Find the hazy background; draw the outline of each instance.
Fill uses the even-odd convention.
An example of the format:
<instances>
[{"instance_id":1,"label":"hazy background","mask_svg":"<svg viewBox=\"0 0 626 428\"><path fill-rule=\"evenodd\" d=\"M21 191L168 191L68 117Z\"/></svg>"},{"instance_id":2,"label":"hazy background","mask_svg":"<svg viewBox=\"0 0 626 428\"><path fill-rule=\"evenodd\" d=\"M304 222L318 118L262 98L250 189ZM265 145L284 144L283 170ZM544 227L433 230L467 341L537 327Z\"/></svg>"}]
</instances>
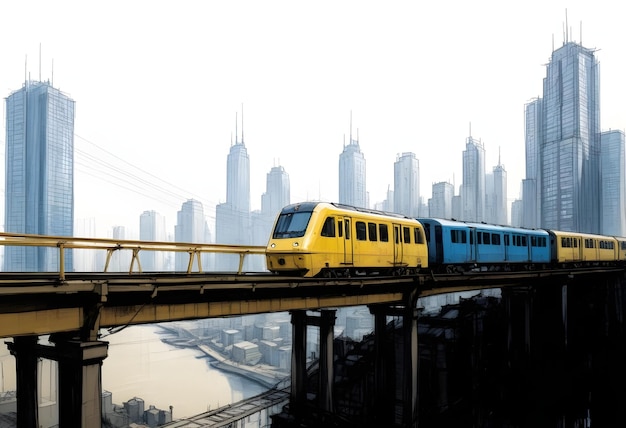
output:
<instances>
[{"instance_id":1,"label":"hazy background","mask_svg":"<svg viewBox=\"0 0 626 428\"><path fill-rule=\"evenodd\" d=\"M393 164L398 153L413 151L420 162L421 194L427 201L434 181L462 183L462 153L469 132L485 144L487 172L498 162L498 151L508 173L508 202L518 197L520 181L524 176L524 103L542 93L542 81L552 50L563 43L566 12L573 39L595 49L600 62L602 130L626 128L626 74L624 4L612 1L476 1L420 2L326 1L304 2L282 1L131 1L84 2L83 1L4 1L0 3L0 94L5 97L22 86L26 78L48 80L76 101L75 140L76 219L96 217L99 236L105 237L113 225L124 225L138 232L139 214L151 208L166 216L168 231L172 231L180 205L188 198L200 199L212 223L215 204L226 201L226 157L235 135L235 115L243 109L245 141L251 160L251 209L259 209L269 168L280 163L291 176L291 202L309 199L338 200L338 158L350 131L350 111L367 163L367 186L372 204L383 200L388 186L393 187ZM0 190L4 190L5 107L3 102L0 138Z\"/></svg>"}]
</instances>

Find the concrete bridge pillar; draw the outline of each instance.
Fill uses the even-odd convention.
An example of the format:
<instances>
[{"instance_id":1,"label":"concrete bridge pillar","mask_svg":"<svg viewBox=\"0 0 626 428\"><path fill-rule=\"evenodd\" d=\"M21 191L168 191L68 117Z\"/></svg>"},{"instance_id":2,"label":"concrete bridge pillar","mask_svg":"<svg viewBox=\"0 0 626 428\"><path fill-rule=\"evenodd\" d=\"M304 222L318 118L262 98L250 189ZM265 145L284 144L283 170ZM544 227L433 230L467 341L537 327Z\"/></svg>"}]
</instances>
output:
<instances>
[{"instance_id":1,"label":"concrete bridge pillar","mask_svg":"<svg viewBox=\"0 0 626 428\"><path fill-rule=\"evenodd\" d=\"M369 308L375 316L375 381L377 410L375 416L381 425L393 425L395 421L395 398L399 392L402 402L402 425L406 427L417 427L418 419L418 326L418 309L411 307L393 307L376 305ZM389 346L386 318L388 316L399 316L402 320L402 355L394 355L393 348ZM395 378L401 381L399 385L394 382ZM396 373L399 369L403 373Z\"/></svg>"},{"instance_id":2,"label":"concrete bridge pillar","mask_svg":"<svg viewBox=\"0 0 626 428\"><path fill-rule=\"evenodd\" d=\"M322 310L319 320L320 334L320 355L319 366L320 374L319 378L320 382L319 389L319 405L322 410L330 413L334 412L333 397L334 369L334 328L336 317L336 310Z\"/></svg>"},{"instance_id":3,"label":"concrete bridge pillar","mask_svg":"<svg viewBox=\"0 0 626 428\"><path fill-rule=\"evenodd\" d=\"M84 342L76 340L57 342L55 347L58 353L59 403L59 427L79 427L84 428L101 426L102 411L101 402L102 389L101 370L103 360L107 357L108 343L99 341Z\"/></svg>"},{"instance_id":4,"label":"concrete bridge pillar","mask_svg":"<svg viewBox=\"0 0 626 428\"><path fill-rule=\"evenodd\" d=\"M319 316L308 316L305 310L291 311L291 321L293 325L291 377L291 397L290 401L294 416L302 415L306 401L307 387L306 347L307 337L306 331L308 325L318 326L320 330L319 384L317 394L319 408L327 412L333 412L334 352L334 328L336 316L336 310L322 309Z\"/></svg>"},{"instance_id":5,"label":"concrete bridge pillar","mask_svg":"<svg viewBox=\"0 0 626 428\"><path fill-rule=\"evenodd\" d=\"M38 420L37 383L37 362L40 357L58 362L58 407L60 428L85 428L100 427L102 418L101 399L102 390L101 383L101 365L107 355L108 343L99 341L83 341L56 337L50 337L55 346L37 344L37 336L15 337L13 343L8 343L9 349L16 359L17 377L17 419L19 428L39 428Z\"/></svg>"},{"instance_id":6,"label":"concrete bridge pillar","mask_svg":"<svg viewBox=\"0 0 626 428\"><path fill-rule=\"evenodd\" d=\"M303 410L306 400L306 331L307 327L306 322L307 315L305 310L296 310L291 312L292 334L291 376L291 389L290 406L292 409L291 413L296 414L301 414Z\"/></svg>"},{"instance_id":7,"label":"concrete bridge pillar","mask_svg":"<svg viewBox=\"0 0 626 428\"><path fill-rule=\"evenodd\" d=\"M15 356L16 362L17 412L17 428L39 428L38 413L38 391L37 372L38 356L36 351L38 336L24 336L14 338L12 343L8 342L7 344L11 354Z\"/></svg>"}]
</instances>

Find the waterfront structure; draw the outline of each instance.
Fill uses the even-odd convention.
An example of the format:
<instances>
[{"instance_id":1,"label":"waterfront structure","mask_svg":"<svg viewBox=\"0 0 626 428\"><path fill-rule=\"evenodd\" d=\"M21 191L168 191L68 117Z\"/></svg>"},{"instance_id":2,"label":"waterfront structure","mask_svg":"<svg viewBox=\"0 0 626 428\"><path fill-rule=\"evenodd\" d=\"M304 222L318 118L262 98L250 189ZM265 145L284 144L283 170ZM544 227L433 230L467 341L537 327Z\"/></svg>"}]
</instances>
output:
<instances>
[{"instance_id":1,"label":"waterfront structure","mask_svg":"<svg viewBox=\"0 0 626 428\"><path fill-rule=\"evenodd\" d=\"M551 229L592 233L600 233L600 173L599 169L600 143L599 65L592 50L566 39L563 46L553 52L549 62L543 84L542 119L539 149L540 180L538 184L540 191L541 227Z\"/></svg>"},{"instance_id":2,"label":"waterfront structure","mask_svg":"<svg viewBox=\"0 0 626 428\"><path fill-rule=\"evenodd\" d=\"M437 218L450 219L452 218L452 200L454 196L454 187L451 183L445 182L440 182L432 184L432 196L429 202L429 216Z\"/></svg>"},{"instance_id":3,"label":"waterfront structure","mask_svg":"<svg viewBox=\"0 0 626 428\"><path fill-rule=\"evenodd\" d=\"M361 151L357 131L357 139L352 139L352 120L350 126L350 133L348 146L344 143L343 151L339 158L339 203L345 204L357 207L368 208L366 186L366 161L364 155Z\"/></svg>"},{"instance_id":4,"label":"waterfront structure","mask_svg":"<svg viewBox=\"0 0 626 428\"><path fill-rule=\"evenodd\" d=\"M522 208L521 226L531 228L536 228L540 227L541 210L540 199L541 182L540 153L541 142L543 141L543 103L541 98L536 98L525 105L525 178L522 182L522 193L521 210Z\"/></svg>"},{"instance_id":5,"label":"waterfront structure","mask_svg":"<svg viewBox=\"0 0 626 428\"><path fill-rule=\"evenodd\" d=\"M177 214L177 223L175 227L175 242L200 243L210 243L210 235L208 226L206 220L202 203L194 199L190 199L183 203L181 209ZM190 254L178 252L175 253L175 271L187 271L188 267ZM210 270L211 266L211 259L209 254L203 254L201 258L202 266L202 270ZM198 269L197 261L194 257L193 264L193 269Z\"/></svg>"},{"instance_id":6,"label":"waterfront structure","mask_svg":"<svg viewBox=\"0 0 626 428\"><path fill-rule=\"evenodd\" d=\"M153 210L145 211L140 215L140 240L145 241L157 241L162 242L166 241L166 235L165 218L160 214ZM163 271L165 267L165 253L161 251L148 251L142 250L139 255L143 271Z\"/></svg>"},{"instance_id":7,"label":"waterfront structure","mask_svg":"<svg viewBox=\"0 0 626 428\"><path fill-rule=\"evenodd\" d=\"M601 233L606 235L621 236L626 236L626 185L625 133L620 130L612 130L601 133L601 157L600 161L601 179L601 198L602 204L601 229Z\"/></svg>"},{"instance_id":8,"label":"waterfront structure","mask_svg":"<svg viewBox=\"0 0 626 428\"><path fill-rule=\"evenodd\" d=\"M9 232L61 236L73 236L74 220L74 133L75 101L49 83L27 80L22 88L10 94L6 99L5 212L4 230ZM55 271L59 269L59 250L54 248L7 246L4 255L4 271ZM69 272L73 270L73 256L71 250L65 250L64 269Z\"/></svg>"},{"instance_id":9,"label":"waterfront structure","mask_svg":"<svg viewBox=\"0 0 626 428\"><path fill-rule=\"evenodd\" d=\"M406 152L398 156L394 165L394 175L393 210L398 213L411 217L419 217L420 192L419 191L419 161L413 152Z\"/></svg>"},{"instance_id":10,"label":"waterfront structure","mask_svg":"<svg viewBox=\"0 0 626 428\"><path fill-rule=\"evenodd\" d=\"M485 221L485 196L486 192L485 181L485 150L482 142L474 138L470 135L466 141L466 149L463 153L463 183L461 189L462 215L461 219L465 221Z\"/></svg>"}]
</instances>

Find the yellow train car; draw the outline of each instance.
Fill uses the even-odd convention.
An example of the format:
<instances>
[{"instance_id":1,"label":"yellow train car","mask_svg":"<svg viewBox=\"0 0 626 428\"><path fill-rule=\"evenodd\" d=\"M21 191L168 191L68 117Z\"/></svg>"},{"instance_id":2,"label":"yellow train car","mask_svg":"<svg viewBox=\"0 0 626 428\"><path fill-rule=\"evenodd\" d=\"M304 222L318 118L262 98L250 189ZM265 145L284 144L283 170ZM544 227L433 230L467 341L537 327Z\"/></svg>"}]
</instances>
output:
<instances>
[{"instance_id":1,"label":"yellow train car","mask_svg":"<svg viewBox=\"0 0 626 428\"><path fill-rule=\"evenodd\" d=\"M618 258L618 241L615 237L581 233L556 231L550 230L551 244L552 253L551 258L553 263L570 264L585 264L614 263Z\"/></svg>"},{"instance_id":2,"label":"yellow train car","mask_svg":"<svg viewBox=\"0 0 626 428\"><path fill-rule=\"evenodd\" d=\"M617 258L619 262L626 262L626 238L624 237L616 237L618 250L617 253Z\"/></svg>"},{"instance_id":3,"label":"yellow train car","mask_svg":"<svg viewBox=\"0 0 626 428\"><path fill-rule=\"evenodd\" d=\"M275 273L298 275L309 277L317 276L332 277L352 276L366 274L410 274L428 266L428 254L425 236L422 224L414 219L395 214L352 207L339 204L319 202L304 202L286 206L277 217L266 250L266 261L268 269Z\"/></svg>"}]
</instances>

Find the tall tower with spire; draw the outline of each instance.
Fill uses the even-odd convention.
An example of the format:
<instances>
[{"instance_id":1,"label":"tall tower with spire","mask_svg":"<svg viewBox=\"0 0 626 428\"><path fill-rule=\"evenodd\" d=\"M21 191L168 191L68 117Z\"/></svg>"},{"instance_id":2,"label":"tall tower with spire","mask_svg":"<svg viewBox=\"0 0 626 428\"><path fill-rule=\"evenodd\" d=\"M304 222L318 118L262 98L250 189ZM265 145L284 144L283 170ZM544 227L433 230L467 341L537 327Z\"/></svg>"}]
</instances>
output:
<instances>
[{"instance_id":1,"label":"tall tower with spire","mask_svg":"<svg viewBox=\"0 0 626 428\"><path fill-rule=\"evenodd\" d=\"M543 84L542 138L539 151L540 160L541 206L541 227L560 230L593 233L599 233L600 229L600 133L599 66L592 49L588 49L572 41L566 35L564 44L552 53Z\"/></svg>"},{"instance_id":2,"label":"tall tower with spire","mask_svg":"<svg viewBox=\"0 0 626 428\"><path fill-rule=\"evenodd\" d=\"M216 244L237 244L242 245L251 244L250 230L251 228L250 217L250 162L246 147L244 143L243 118L242 112L242 124L241 141L238 135L238 119L236 115L235 132L235 141L231 143L230 151L227 157L227 187L226 202L216 206ZM232 270L238 268L238 259L224 255L219 254L215 257L217 270Z\"/></svg>"},{"instance_id":3,"label":"tall tower with spire","mask_svg":"<svg viewBox=\"0 0 626 428\"><path fill-rule=\"evenodd\" d=\"M350 116L350 133L349 142L347 147L344 140L344 147L339 159L339 203L341 203L353 206L367 208L368 203L367 199L366 182L366 162L363 154L360 149L357 129L357 138L353 140L352 131L352 113Z\"/></svg>"}]
</instances>

